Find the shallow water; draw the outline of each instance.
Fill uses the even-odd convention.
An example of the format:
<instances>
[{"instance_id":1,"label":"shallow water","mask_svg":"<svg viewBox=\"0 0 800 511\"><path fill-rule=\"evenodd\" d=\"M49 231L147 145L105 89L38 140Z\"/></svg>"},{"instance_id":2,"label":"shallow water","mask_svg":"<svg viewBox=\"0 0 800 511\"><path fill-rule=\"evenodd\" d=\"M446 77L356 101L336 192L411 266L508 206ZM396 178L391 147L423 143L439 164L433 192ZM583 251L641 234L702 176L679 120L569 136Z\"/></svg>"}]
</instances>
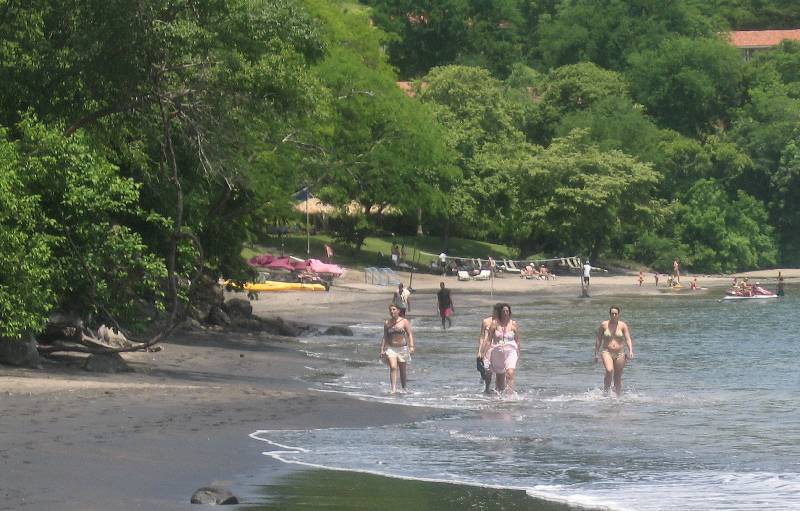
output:
<instances>
[{"instance_id":1,"label":"shallow water","mask_svg":"<svg viewBox=\"0 0 800 511\"><path fill-rule=\"evenodd\" d=\"M308 383L322 391L347 393L361 399L389 401L408 406L430 406L448 410L441 419L397 426L364 429L262 432L255 435L280 445L256 448L283 452L274 456L287 462L411 478L523 489L531 496L588 507L645 510L694 509L796 509L800 498L800 382L795 357L800 334L791 319L800 302L792 292L784 299L719 302L719 295L696 296L685 294L646 298L576 300L565 304L530 300L511 304L522 333L522 357L518 366L516 397L485 397L475 363L478 325L488 310L459 309L453 328L443 333L435 317L413 319L418 351L410 366L410 393L397 397L388 395L388 370L376 361L381 324L354 325L355 337L313 338L304 341L308 353L330 361L320 377ZM625 394L620 398L602 394L602 369L591 361L596 327L612 304L620 305L633 334L636 357L624 370Z\"/></svg>"}]
</instances>

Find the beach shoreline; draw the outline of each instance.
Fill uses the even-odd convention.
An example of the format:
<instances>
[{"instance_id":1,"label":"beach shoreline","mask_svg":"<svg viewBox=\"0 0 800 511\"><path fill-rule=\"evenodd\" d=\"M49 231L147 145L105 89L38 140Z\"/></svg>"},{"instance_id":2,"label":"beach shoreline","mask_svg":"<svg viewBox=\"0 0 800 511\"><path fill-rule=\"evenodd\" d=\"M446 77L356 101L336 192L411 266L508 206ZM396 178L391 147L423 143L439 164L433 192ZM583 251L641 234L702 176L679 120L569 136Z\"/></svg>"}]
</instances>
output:
<instances>
[{"instance_id":1,"label":"beach shoreline","mask_svg":"<svg viewBox=\"0 0 800 511\"><path fill-rule=\"evenodd\" d=\"M0 474L0 509L151 509L168 510L190 509L189 498L195 489L215 482L245 495L270 477L287 473L285 467L261 454L262 447L247 436L256 430L375 426L423 420L444 412L353 399L344 395L314 391L307 379L323 368L323 362L305 355L299 340L260 333L214 329L180 332L164 343L162 352L124 354L135 372L118 374L93 374L79 369L80 356L62 357L38 370L0 366ZM265 293L252 302L255 314L324 326L381 322L394 287L363 283L363 273L351 271L327 293ZM510 275L490 281L458 281L453 277L399 273L400 278L414 289L410 317L435 316L434 294L442 280L452 291L456 307L490 307L495 301L582 301L578 274L547 281L526 280ZM732 276L698 277L702 291L676 290L653 285L652 273L639 288L636 273L593 276L589 290L592 300L611 301L618 296L643 296L671 293L689 298L694 293L719 293L731 283ZM772 286L778 269L739 274ZM782 270L787 282L800 278L800 270Z\"/></svg>"}]
</instances>

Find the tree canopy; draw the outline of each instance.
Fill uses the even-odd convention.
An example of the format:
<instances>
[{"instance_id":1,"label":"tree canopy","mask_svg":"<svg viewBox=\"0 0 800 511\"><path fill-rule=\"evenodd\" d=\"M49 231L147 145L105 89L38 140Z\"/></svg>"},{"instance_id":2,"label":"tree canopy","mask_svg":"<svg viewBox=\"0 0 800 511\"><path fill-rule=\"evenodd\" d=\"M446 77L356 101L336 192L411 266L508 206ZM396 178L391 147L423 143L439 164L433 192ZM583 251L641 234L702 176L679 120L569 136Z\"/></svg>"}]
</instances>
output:
<instances>
[{"instance_id":1,"label":"tree canopy","mask_svg":"<svg viewBox=\"0 0 800 511\"><path fill-rule=\"evenodd\" d=\"M732 271L800 261L800 218L796 209L800 170L800 45L787 41L746 61L723 34L730 29L797 28L798 6L788 1L731 0L654 2L650 0L441 0L212 0L201 2L96 0L0 1L0 244L0 335L16 339L39 330L51 310L76 310L88 324L110 323L139 324L163 310L173 322L192 308L191 299L199 283L252 276L240 253L243 243L267 237L272 227L297 222L291 197L304 186L339 209L330 226L337 238L358 249L366 234L388 230L402 234L460 235L513 245L521 253L582 254L597 258L628 258L660 269L677 255L694 271Z\"/></svg>"}]
</instances>

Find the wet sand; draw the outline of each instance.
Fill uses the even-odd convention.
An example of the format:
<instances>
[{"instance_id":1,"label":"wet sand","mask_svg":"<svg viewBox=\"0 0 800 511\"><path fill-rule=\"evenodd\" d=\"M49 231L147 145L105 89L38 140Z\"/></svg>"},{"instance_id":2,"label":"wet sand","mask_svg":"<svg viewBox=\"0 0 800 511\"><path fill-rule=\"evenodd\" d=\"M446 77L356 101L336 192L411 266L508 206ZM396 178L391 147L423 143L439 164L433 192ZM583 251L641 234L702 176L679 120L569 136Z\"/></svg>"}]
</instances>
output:
<instances>
[{"instance_id":1,"label":"wet sand","mask_svg":"<svg viewBox=\"0 0 800 511\"><path fill-rule=\"evenodd\" d=\"M287 477L292 471L260 454L260 446L247 436L255 430L368 426L420 420L441 413L430 410L359 401L339 395L313 391L302 377L313 373L319 362L304 355L297 340L260 333L244 333L212 329L178 333L164 343L162 352L124 354L135 372L103 375L88 373L79 368L80 356L45 362L41 371L0 366L0 509L61 510L195 509L188 501L195 488L219 482L254 504L261 485L272 478ZM365 283L363 273L350 270L328 293L265 293L252 303L257 314L325 326L381 321L394 289ZM496 301L582 300L579 275L562 276L550 281L526 280L510 275L490 281L459 282L453 277L444 278L458 306L489 306ZM701 291L673 290L653 285L652 275L646 275L645 285L638 287L637 273L593 276L589 290L592 299L665 293L718 293L731 282L733 276L697 277ZM403 282L413 288L411 315L435 315L435 293L442 279L438 276L400 273ZM741 274L772 288L777 270ZM788 284L800 278L800 270L782 270Z\"/></svg>"}]
</instances>

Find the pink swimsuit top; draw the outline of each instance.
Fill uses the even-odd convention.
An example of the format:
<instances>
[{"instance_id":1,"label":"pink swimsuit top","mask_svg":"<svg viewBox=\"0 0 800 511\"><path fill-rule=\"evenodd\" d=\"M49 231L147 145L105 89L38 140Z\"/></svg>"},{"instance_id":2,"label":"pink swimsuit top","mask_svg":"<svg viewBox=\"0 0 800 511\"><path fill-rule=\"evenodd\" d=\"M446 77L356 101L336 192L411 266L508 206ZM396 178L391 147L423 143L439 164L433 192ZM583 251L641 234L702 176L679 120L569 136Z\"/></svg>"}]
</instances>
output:
<instances>
[{"instance_id":1,"label":"pink swimsuit top","mask_svg":"<svg viewBox=\"0 0 800 511\"><path fill-rule=\"evenodd\" d=\"M515 332L512 328L512 330L498 326L494 330L492 338L492 344L504 344L512 342L515 342L516 337Z\"/></svg>"}]
</instances>

